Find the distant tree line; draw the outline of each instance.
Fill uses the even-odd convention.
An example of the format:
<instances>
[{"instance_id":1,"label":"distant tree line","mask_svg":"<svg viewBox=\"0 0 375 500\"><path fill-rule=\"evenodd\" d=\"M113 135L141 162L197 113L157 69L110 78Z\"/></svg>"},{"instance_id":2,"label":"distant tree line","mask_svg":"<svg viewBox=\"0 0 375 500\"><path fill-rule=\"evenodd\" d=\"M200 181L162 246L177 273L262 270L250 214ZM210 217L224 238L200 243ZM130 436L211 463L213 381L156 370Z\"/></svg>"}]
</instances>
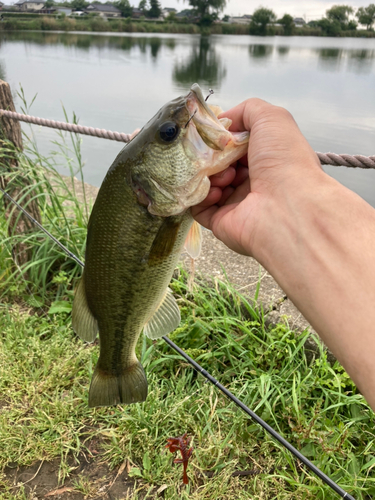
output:
<instances>
[{"instance_id":1,"label":"distant tree line","mask_svg":"<svg viewBox=\"0 0 375 500\"><path fill-rule=\"evenodd\" d=\"M319 20L311 21L306 26L320 28L325 35L332 36L338 36L343 31L352 31L357 29L358 23L366 27L367 31L372 31L375 21L375 3L368 6L358 8L356 12L353 7L346 5L335 5L326 11L326 16ZM295 30L295 25L292 15L286 14L278 20L276 15L271 9L260 7L253 13L250 25L250 33L257 35L266 35L270 25L277 23L283 26L285 35L292 35Z\"/></svg>"},{"instance_id":2,"label":"distant tree line","mask_svg":"<svg viewBox=\"0 0 375 500\"><path fill-rule=\"evenodd\" d=\"M371 4L366 7L361 7L356 10L348 5L335 5L326 11L326 15L322 19L311 21L306 26L313 28L320 28L323 34L330 36L339 36L341 32L355 31L360 23L369 31L373 31L375 20L375 4ZM227 0L184 0L192 8L183 10L184 16L179 20L196 23L203 27L209 26L219 19L219 13L223 11L227 4ZM291 35L295 33L295 25L293 17L287 14L278 19L273 10L261 7L253 12L249 28L250 34L259 35L272 34L272 26L278 24L282 26L284 35ZM140 0L137 8L138 14L147 18L157 18L161 17L162 9L159 0ZM69 7L75 10L84 10L90 3L86 0L66 0L62 1L54 0L46 0L46 7L57 5ZM104 3L113 5L121 11L122 17L132 17L136 7L132 6L129 0L109 0ZM166 20L177 21L175 12L171 11ZM222 17L222 21L229 21L229 16ZM91 3L97 3L93 0Z\"/></svg>"}]
</instances>

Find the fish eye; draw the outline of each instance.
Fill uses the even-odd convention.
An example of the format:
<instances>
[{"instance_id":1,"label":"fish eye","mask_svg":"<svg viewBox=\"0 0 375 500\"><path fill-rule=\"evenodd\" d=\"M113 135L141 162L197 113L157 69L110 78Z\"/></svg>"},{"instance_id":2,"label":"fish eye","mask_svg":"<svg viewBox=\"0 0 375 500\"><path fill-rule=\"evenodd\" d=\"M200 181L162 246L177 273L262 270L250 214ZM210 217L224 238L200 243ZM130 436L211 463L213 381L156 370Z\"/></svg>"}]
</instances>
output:
<instances>
[{"instance_id":1,"label":"fish eye","mask_svg":"<svg viewBox=\"0 0 375 500\"><path fill-rule=\"evenodd\" d=\"M168 122L163 123L160 128L159 131L159 135L162 140L163 141L168 143L173 141L177 136L179 132L179 128L177 124L176 123L171 121L166 121Z\"/></svg>"}]
</instances>

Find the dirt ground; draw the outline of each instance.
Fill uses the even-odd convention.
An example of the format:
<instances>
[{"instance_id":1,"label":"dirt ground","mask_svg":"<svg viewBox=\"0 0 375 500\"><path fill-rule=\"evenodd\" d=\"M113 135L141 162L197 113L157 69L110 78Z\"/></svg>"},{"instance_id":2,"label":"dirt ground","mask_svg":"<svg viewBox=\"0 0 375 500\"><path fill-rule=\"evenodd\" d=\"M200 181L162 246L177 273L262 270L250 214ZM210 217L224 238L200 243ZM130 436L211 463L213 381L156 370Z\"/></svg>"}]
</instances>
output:
<instances>
[{"instance_id":1,"label":"dirt ground","mask_svg":"<svg viewBox=\"0 0 375 500\"><path fill-rule=\"evenodd\" d=\"M54 500L83 500L87 498L92 498L106 500L114 500L130 498L135 486L134 480L128 477L129 467L127 462L113 470L109 470L108 465L95 459L95 455L100 453L96 450L97 442L91 441L89 448L91 455L81 453L77 461L70 459L69 464L72 470L69 477L62 483L58 478L60 459L58 458L50 462L37 462L29 467L6 467L4 472L8 483L16 490L23 488L28 499L35 500L49 499Z\"/></svg>"}]
</instances>

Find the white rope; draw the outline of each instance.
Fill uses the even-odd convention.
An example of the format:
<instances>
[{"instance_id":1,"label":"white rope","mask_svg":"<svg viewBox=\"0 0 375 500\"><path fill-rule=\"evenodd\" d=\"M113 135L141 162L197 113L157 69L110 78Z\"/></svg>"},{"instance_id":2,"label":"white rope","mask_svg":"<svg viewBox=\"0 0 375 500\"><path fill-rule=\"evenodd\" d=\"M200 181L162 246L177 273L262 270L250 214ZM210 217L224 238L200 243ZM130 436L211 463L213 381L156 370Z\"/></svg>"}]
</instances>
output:
<instances>
[{"instance_id":1,"label":"white rope","mask_svg":"<svg viewBox=\"0 0 375 500\"><path fill-rule=\"evenodd\" d=\"M63 122L55 121L9 111L0 109L0 116L2 116L25 122L81 134L93 136L126 143L130 141L134 134L128 134L112 131ZM317 155L322 165L344 166L347 167L369 169L375 169L375 156L368 157L361 155L355 155L328 153L322 153L316 152Z\"/></svg>"}]
</instances>

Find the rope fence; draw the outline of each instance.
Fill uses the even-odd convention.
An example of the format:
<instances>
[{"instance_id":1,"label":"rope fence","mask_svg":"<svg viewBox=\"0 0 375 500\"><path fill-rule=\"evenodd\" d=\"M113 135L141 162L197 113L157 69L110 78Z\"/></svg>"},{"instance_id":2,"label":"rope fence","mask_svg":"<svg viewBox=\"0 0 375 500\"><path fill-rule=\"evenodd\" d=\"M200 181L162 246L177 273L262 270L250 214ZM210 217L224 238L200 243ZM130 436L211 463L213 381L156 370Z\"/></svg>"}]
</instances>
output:
<instances>
[{"instance_id":1,"label":"rope fence","mask_svg":"<svg viewBox=\"0 0 375 500\"><path fill-rule=\"evenodd\" d=\"M47 127L64 130L70 132L93 136L105 139L113 140L126 143L130 141L135 134L120 133L116 131L112 131L63 122L36 117L6 110L0 109L0 115L5 117L24 122ZM316 152L317 155L322 165L341 166L366 169L375 169L375 156L351 155L346 154L324 153Z\"/></svg>"},{"instance_id":2,"label":"rope fence","mask_svg":"<svg viewBox=\"0 0 375 500\"><path fill-rule=\"evenodd\" d=\"M132 134L119 133L119 132L96 128L83 126L79 125L36 117L15 112L0 109L0 116L4 116L12 119L47 127L64 130L70 132L93 136L97 137L126 143L130 141L132 137Z\"/></svg>"}]
</instances>

